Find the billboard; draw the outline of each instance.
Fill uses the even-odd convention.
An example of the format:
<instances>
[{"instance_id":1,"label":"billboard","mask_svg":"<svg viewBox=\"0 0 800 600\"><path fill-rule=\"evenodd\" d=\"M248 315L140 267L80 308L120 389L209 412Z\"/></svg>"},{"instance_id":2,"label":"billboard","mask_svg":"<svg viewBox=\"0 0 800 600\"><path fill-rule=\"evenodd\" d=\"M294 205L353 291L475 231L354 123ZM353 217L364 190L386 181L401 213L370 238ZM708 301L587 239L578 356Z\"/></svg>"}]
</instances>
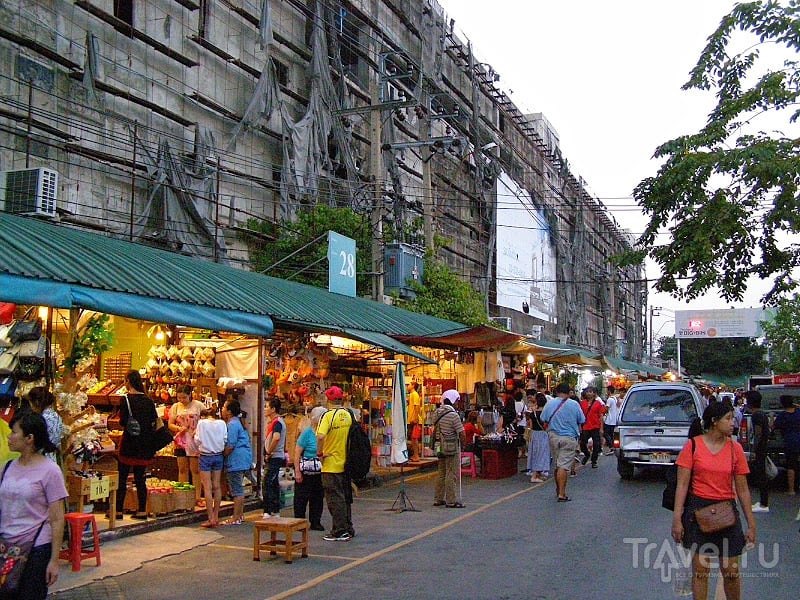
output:
<instances>
[{"instance_id":1,"label":"billboard","mask_svg":"<svg viewBox=\"0 0 800 600\"><path fill-rule=\"evenodd\" d=\"M543 211L534 206L527 191L521 188L503 171L498 178L497 243L496 253L497 259L497 305L522 312L523 303L528 303L530 315L554 324L557 319L556 296L557 291L556 280L555 253L552 245L549 226Z\"/></svg>"},{"instance_id":2,"label":"billboard","mask_svg":"<svg viewBox=\"0 0 800 600\"><path fill-rule=\"evenodd\" d=\"M763 307L758 308L703 310L689 310L675 311L676 338L685 339L699 339L745 337L754 338L764 336L759 323L767 319Z\"/></svg>"}]
</instances>

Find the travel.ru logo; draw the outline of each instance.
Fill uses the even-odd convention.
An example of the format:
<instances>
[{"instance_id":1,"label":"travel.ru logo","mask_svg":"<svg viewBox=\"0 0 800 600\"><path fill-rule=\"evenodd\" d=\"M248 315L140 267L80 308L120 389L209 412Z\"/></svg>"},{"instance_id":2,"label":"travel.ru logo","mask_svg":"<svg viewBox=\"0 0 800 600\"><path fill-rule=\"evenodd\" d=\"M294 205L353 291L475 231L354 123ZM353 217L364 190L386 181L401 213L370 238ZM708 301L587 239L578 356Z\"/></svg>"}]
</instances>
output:
<instances>
[{"instance_id":1,"label":"travel.ru logo","mask_svg":"<svg viewBox=\"0 0 800 600\"><path fill-rule=\"evenodd\" d=\"M636 569L641 568L659 570L661 581L668 583L674 580L676 573L684 573L691 568L691 558L694 551L704 552L702 547L687 549L665 538L659 543L651 541L647 538L623 538L623 543L631 545L632 553L632 567ZM741 555L739 564L742 571L746 570L749 561L755 560L761 569L773 569L778 565L780 556L779 543L773 543L771 547L760 542L756 547ZM723 556L726 552L727 540L723 540ZM757 552L751 551L757 548Z\"/></svg>"}]
</instances>

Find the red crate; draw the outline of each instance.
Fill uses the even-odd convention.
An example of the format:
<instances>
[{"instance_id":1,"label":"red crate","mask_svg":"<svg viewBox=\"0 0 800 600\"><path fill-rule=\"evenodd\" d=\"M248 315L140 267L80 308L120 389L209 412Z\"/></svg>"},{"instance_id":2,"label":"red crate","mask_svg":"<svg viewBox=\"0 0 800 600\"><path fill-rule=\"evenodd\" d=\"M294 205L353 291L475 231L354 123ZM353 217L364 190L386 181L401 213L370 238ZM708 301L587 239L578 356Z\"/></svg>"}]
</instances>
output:
<instances>
[{"instance_id":1,"label":"red crate","mask_svg":"<svg viewBox=\"0 0 800 600\"><path fill-rule=\"evenodd\" d=\"M481 477L487 479L499 479L511 477L517 473L517 451L515 447L508 450L483 449L481 456Z\"/></svg>"}]
</instances>

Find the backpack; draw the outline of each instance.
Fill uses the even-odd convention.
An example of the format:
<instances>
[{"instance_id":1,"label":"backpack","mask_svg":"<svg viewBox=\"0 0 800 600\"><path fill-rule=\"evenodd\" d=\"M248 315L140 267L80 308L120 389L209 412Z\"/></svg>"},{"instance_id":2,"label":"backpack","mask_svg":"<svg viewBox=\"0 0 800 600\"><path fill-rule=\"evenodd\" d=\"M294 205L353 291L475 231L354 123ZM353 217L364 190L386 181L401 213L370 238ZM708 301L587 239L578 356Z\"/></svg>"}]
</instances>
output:
<instances>
[{"instance_id":1,"label":"backpack","mask_svg":"<svg viewBox=\"0 0 800 600\"><path fill-rule=\"evenodd\" d=\"M360 424L351 413L351 424L348 431L347 444L347 449L345 463L345 473L349 476L352 481L364 480L369 472L372 458L372 454L371 443L368 435L362 428Z\"/></svg>"}]
</instances>

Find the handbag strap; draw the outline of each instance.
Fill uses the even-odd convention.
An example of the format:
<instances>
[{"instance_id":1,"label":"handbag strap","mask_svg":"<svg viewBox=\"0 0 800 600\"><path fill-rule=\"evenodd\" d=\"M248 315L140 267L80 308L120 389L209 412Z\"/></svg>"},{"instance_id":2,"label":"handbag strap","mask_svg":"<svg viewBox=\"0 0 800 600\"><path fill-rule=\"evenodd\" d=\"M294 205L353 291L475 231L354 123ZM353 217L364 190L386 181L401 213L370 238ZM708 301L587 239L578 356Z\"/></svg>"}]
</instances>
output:
<instances>
[{"instance_id":1,"label":"handbag strap","mask_svg":"<svg viewBox=\"0 0 800 600\"><path fill-rule=\"evenodd\" d=\"M125 399L127 407L129 414L129 420L132 416L132 412L130 404L128 395L126 393L125 395Z\"/></svg>"}]
</instances>

